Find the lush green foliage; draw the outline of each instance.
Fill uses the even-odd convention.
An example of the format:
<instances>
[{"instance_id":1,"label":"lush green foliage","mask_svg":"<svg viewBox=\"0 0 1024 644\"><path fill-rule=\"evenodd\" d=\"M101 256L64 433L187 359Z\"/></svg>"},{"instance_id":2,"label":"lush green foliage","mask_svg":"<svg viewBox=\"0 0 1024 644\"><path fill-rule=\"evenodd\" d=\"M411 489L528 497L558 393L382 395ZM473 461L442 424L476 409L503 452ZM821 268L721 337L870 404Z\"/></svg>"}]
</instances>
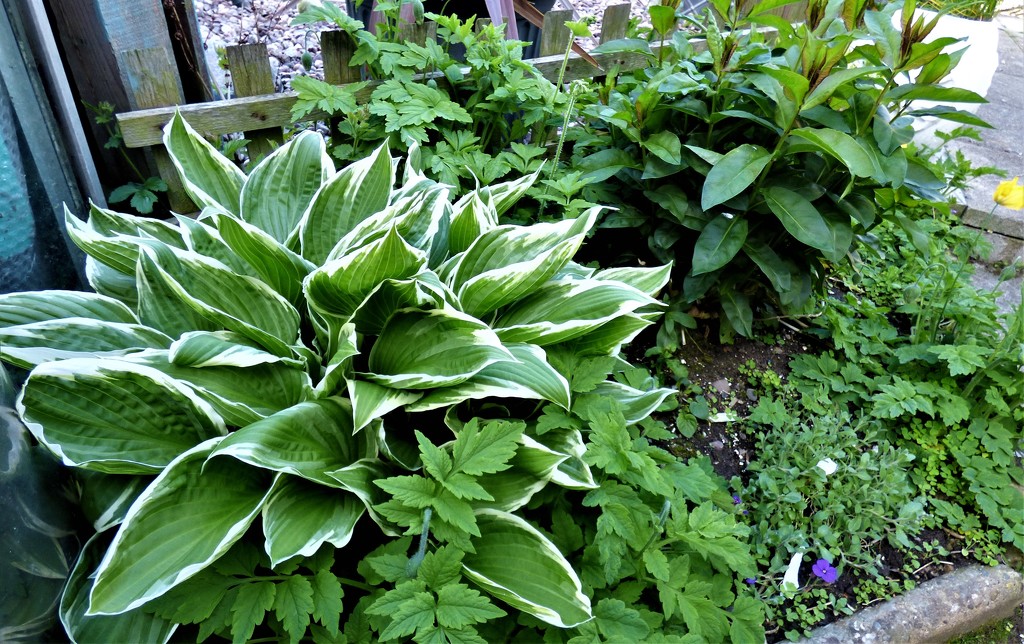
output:
<instances>
[{"instance_id":1,"label":"lush green foliage","mask_svg":"<svg viewBox=\"0 0 1024 644\"><path fill-rule=\"evenodd\" d=\"M498 218L537 177L490 185L451 203L448 188L421 175L412 151L400 187L386 146L336 172L319 135L302 133L244 175L177 116L165 129L165 144L202 214L170 224L93 207L87 224L67 214L68 234L88 255L89 280L98 293L40 292L0 296L0 358L30 371L17 410L38 441L69 465L83 470L83 505L98 532L74 569L60 611L72 639L166 640L182 624L197 624L199 640L214 633L242 642L258 629L284 639L336 641L343 629L349 639L480 641L482 632L563 629L580 642L615 633L760 634L761 610L736 581L753 569L743 528L710 500L722 484L696 466L684 466L648 443L647 432L668 433L645 420L672 392L618 358L619 348L661 315L657 295L668 279L669 267L594 269L570 261L597 217L597 208L558 223L498 226ZM409 557L409 541L398 536L420 536L420 547ZM368 545L388 543L360 564Z\"/></svg>"},{"instance_id":2,"label":"lush green foliage","mask_svg":"<svg viewBox=\"0 0 1024 644\"><path fill-rule=\"evenodd\" d=\"M866 3L852 0L842 3L810 2L805 23L794 26L769 13L779 3L766 1L746 8L725 1L713 3L725 25L709 14L699 25L699 40L680 30L654 50L642 39L609 43L596 51L641 53L652 65L631 74L619 74L599 92L599 100L582 109L584 123L569 135L575 142L575 163L593 183L583 191L587 199L616 205L620 211L603 220L604 227L640 227L658 259L675 258L682 273L681 296L686 303L716 293L725 319L724 338L732 329L748 336L752 333L753 309L767 298L789 313L808 309L822 286L828 265L844 261L857 238L875 226L884 214L910 226L890 205L920 195L933 196L940 181L901 146L912 139L914 118L927 115L981 125L974 115L949 108L918 109L913 100L977 102L984 99L970 92L937 86L959 59L957 54L942 53L954 39L923 43L935 22L913 21L914 2L907 2L895 28L890 21L899 4L868 11ZM770 38L757 29L740 29L768 25L778 31Z\"/></svg>"}]
</instances>

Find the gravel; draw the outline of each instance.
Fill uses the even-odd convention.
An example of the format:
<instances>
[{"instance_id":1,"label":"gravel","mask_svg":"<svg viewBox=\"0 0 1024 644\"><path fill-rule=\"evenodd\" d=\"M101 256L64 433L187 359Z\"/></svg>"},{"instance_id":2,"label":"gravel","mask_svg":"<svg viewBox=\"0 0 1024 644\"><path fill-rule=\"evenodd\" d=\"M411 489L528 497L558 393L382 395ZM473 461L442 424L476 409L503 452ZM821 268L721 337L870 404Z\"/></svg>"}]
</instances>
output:
<instances>
[{"instance_id":1,"label":"gravel","mask_svg":"<svg viewBox=\"0 0 1024 644\"><path fill-rule=\"evenodd\" d=\"M306 73L301 62L302 55L308 51L313 57L313 66L308 75L323 79L323 69L316 31L311 31L305 26L290 26L291 21L297 12L298 0L193 0L201 35L206 51L207 62L221 95L231 97L230 74L223 68L224 48L231 45L265 43L267 47L272 71L278 92L287 89L293 76ZM618 3L622 0L570 0L571 7L580 16L592 15L600 19L606 6ZM631 3L631 15L640 18L646 16L648 5L658 0L639 0ZM596 34L600 28L600 22L593 27Z\"/></svg>"}]
</instances>

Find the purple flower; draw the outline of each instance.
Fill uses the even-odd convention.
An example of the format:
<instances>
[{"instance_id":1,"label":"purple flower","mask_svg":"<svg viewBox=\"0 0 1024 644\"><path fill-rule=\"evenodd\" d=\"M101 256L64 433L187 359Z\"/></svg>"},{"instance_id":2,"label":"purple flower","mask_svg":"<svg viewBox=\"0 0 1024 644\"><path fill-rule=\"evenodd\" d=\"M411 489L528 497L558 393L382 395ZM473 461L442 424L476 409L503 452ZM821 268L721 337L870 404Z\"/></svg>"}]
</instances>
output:
<instances>
[{"instance_id":1,"label":"purple flower","mask_svg":"<svg viewBox=\"0 0 1024 644\"><path fill-rule=\"evenodd\" d=\"M738 505L742 503L742 498L738 495L732 495L732 497L734 505Z\"/></svg>"},{"instance_id":2,"label":"purple flower","mask_svg":"<svg viewBox=\"0 0 1024 644\"><path fill-rule=\"evenodd\" d=\"M753 585L756 584L756 580L753 578L747 578L743 581L749 585Z\"/></svg>"},{"instance_id":3,"label":"purple flower","mask_svg":"<svg viewBox=\"0 0 1024 644\"><path fill-rule=\"evenodd\" d=\"M835 582L838 576L837 569L830 564L826 559L818 559L812 567L812 573L828 584Z\"/></svg>"}]
</instances>

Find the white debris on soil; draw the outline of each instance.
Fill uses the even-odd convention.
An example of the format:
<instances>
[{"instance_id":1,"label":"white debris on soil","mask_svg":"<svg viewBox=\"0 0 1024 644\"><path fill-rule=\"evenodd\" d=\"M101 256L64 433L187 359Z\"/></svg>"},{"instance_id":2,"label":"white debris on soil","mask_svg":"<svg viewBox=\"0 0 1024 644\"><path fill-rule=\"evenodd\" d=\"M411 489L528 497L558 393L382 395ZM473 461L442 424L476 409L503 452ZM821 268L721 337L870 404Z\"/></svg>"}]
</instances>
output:
<instances>
[{"instance_id":1,"label":"white debris on soil","mask_svg":"<svg viewBox=\"0 0 1024 644\"><path fill-rule=\"evenodd\" d=\"M322 78L323 70L316 26L294 26L290 24L297 12L298 0L193 0L202 41L206 49L206 59L215 82L223 96L231 97L230 76L226 69L225 47L233 45L262 43L267 46L271 68L278 91L286 89L294 76L307 73L313 77ZM606 6L619 3L623 0L571 0L562 4L576 12L577 17L594 16L599 21ZM642 20L647 14L647 6L659 0L634 0L631 4L631 15ZM313 56L313 66L309 72L304 71L301 58L307 51ZM597 34L601 28L599 22L591 28Z\"/></svg>"}]
</instances>

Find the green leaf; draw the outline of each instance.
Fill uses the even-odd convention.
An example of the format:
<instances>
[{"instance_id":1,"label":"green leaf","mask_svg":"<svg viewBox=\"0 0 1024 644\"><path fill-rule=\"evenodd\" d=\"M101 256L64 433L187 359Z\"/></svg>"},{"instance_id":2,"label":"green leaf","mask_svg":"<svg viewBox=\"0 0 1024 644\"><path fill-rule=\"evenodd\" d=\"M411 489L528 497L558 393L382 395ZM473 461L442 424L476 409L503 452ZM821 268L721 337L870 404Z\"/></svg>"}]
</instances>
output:
<instances>
[{"instance_id":1,"label":"green leaf","mask_svg":"<svg viewBox=\"0 0 1024 644\"><path fill-rule=\"evenodd\" d=\"M489 510L478 510L477 521L481 536L471 540L476 554L466 554L463 564L465 575L491 595L547 623L560 628L571 628L592 618L590 600L582 591L580 580L568 562L551 542L523 519L511 514Z\"/></svg>"},{"instance_id":2,"label":"green leaf","mask_svg":"<svg viewBox=\"0 0 1024 644\"><path fill-rule=\"evenodd\" d=\"M751 185L771 159L772 155L768 150L754 144L742 144L717 161L707 175L702 191L701 208L706 211L736 196Z\"/></svg>"},{"instance_id":3,"label":"green leaf","mask_svg":"<svg viewBox=\"0 0 1024 644\"><path fill-rule=\"evenodd\" d=\"M506 616L505 612L492 604L489 599L481 595L475 590L463 584L451 584L441 587L437 592L436 619L439 626L446 629L450 628L457 629Z\"/></svg>"},{"instance_id":4,"label":"green leaf","mask_svg":"<svg viewBox=\"0 0 1024 644\"><path fill-rule=\"evenodd\" d=\"M353 432L358 432L375 420L396 409L407 406L417 401L423 394L395 389L362 380L348 380L347 384L349 397L352 405L354 418Z\"/></svg>"},{"instance_id":5,"label":"green leaf","mask_svg":"<svg viewBox=\"0 0 1024 644\"><path fill-rule=\"evenodd\" d=\"M988 364L985 358L993 353L991 348L980 346L963 344L961 345L942 345L930 347L928 351L947 363L950 375L955 376L972 374L980 368L985 368Z\"/></svg>"},{"instance_id":6,"label":"green leaf","mask_svg":"<svg viewBox=\"0 0 1024 644\"><path fill-rule=\"evenodd\" d=\"M515 357L515 361L499 361L487 366L465 382L456 386L432 391L406 408L410 411L424 411L448 406L470 399L495 398L516 398L548 400L568 409L570 404L570 390L568 381L548 363L544 350L533 345L507 342L504 347Z\"/></svg>"},{"instance_id":7,"label":"green leaf","mask_svg":"<svg viewBox=\"0 0 1024 644\"><path fill-rule=\"evenodd\" d=\"M384 328L370 352L368 365L370 372L361 376L384 386L411 389L423 389L455 385L467 380L487 366L496 362L515 359L489 327L476 319L451 309L427 311L405 309L394 314Z\"/></svg>"},{"instance_id":8,"label":"green leaf","mask_svg":"<svg viewBox=\"0 0 1024 644\"><path fill-rule=\"evenodd\" d=\"M811 202L801 195L788 189L773 185L764 192L765 201L769 208L793 237L805 244L829 254L835 253L834 241L824 218Z\"/></svg>"},{"instance_id":9,"label":"green leaf","mask_svg":"<svg viewBox=\"0 0 1024 644\"><path fill-rule=\"evenodd\" d=\"M314 270L315 266L290 250L267 233L257 227L227 215L214 215L213 220L226 244L238 255L245 260L266 284L295 306L302 299L302 284L305 277Z\"/></svg>"},{"instance_id":10,"label":"green leaf","mask_svg":"<svg viewBox=\"0 0 1024 644\"><path fill-rule=\"evenodd\" d=\"M315 609L313 598L313 588L309 580L303 576L291 575L277 585L274 607L275 616L280 620L285 631L293 644L301 640L310 622L310 615Z\"/></svg>"},{"instance_id":11,"label":"green leaf","mask_svg":"<svg viewBox=\"0 0 1024 644\"><path fill-rule=\"evenodd\" d=\"M833 70L808 94L801 106L801 112L807 110L824 103L841 87L861 77L887 71L885 67L866 66L847 69Z\"/></svg>"},{"instance_id":12,"label":"green leaf","mask_svg":"<svg viewBox=\"0 0 1024 644\"><path fill-rule=\"evenodd\" d=\"M624 602L618 599L604 598L594 607L594 618L598 630L608 642L643 642L650 632L650 628L636 609L628 607Z\"/></svg>"},{"instance_id":13,"label":"green leaf","mask_svg":"<svg viewBox=\"0 0 1024 644\"><path fill-rule=\"evenodd\" d=\"M0 294L0 328L9 327L69 318L78 318L124 324L139 324L139 320L129 307L115 299L94 293L58 290Z\"/></svg>"},{"instance_id":14,"label":"green leaf","mask_svg":"<svg viewBox=\"0 0 1024 644\"><path fill-rule=\"evenodd\" d=\"M274 606L276 591L276 586L273 582L261 581L261 582L242 584L231 608L232 618L232 639L234 643L244 643L250 639L256 626L263 623L265 614Z\"/></svg>"},{"instance_id":15,"label":"green leaf","mask_svg":"<svg viewBox=\"0 0 1024 644\"><path fill-rule=\"evenodd\" d=\"M548 282L532 293L502 311L493 325L501 341L529 343L543 346L567 341L593 331L610 321L648 306L661 306L659 301L626 284L596 279L556 279Z\"/></svg>"},{"instance_id":16,"label":"green leaf","mask_svg":"<svg viewBox=\"0 0 1024 644\"><path fill-rule=\"evenodd\" d=\"M696 243L693 254L692 267L692 274L697 275L716 270L729 263L742 247L747 238L748 226L746 219L737 215L718 215L706 225Z\"/></svg>"},{"instance_id":17,"label":"green leaf","mask_svg":"<svg viewBox=\"0 0 1024 644\"><path fill-rule=\"evenodd\" d=\"M299 234L303 257L317 264L323 264L336 243L367 217L383 210L387 205L395 179L393 166L387 145L380 145L370 156L353 163L341 170L319 189L303 216Z\"/></svg>"},{"instance_id":18,"label":"green leaf","mask_svg":"<svg viewBox=\"0 0 1024 644\"><path fill-rule=\"evenodd\" d=\"M304 285L304 289L312 309L323 314L349 319L369 295L380 288L383 281L407 279L413 277L426 267L427 258L424 252L407 243L393 225L384 236L345 255L329 262L309 275Z\"/></svg>"},{"instance_id":19,"label":"green leaf","mask_svg":"<svg viewBox=\"0 0 1024 644\"><path fill-rule=\"evenodd\" d=\"M377 612L382 608L379 600L368 610L380 614L390 615L391 621L388 625L380 634L381 642L406 637L420 629L425 629L433 626L435 621L435 601L432 594L425 592L415 592L415 593L402 598L401 602L395 602L394 608L386 613Z\"/></svg>"},{"instance_id":20,"label":"green leaf","mask_svg":"<svg viewBox=\"0 0 1024 644\"><path fill-rule=\"evenodd\" d=\"M227 329L248 337L273 353L284 356L292 355L287 346L297 342L300 316L293 306L264 283L234 273L219 263L194 253L165 247L161 249L147 248L139 256L139 273L153 284L159 284L182 303L184 309L206 318Z\"/></svg>"},{"instance_id":21,"label":"green leaf","mask_svg":"<svg viewBox=\"0 0 1024 644\"><path fill-rule=\"evenodd\" d=\"M314 608L312 614L332 635L336 636L340 633L339 622L343 609L342 599L344 592L341 584L337 577L327 569L318 570L312 580Z\"/></svg>"},{"instance_id":22,"label":"green leaf","mask_svg":"<svg viewBox=\"0 0 1024 644\"><path fill-rule=\"evenodd\" d=\"M70 575L61 599L59 610L60 620L72 642L167 642L177 628L176 623L141 609L135 609L118 615L86 616L88 600L93 584L91 575L102 556L111 533L93 535L84 546Z\"/></svg>"},{"instance_id":23,"label":"green leaf","mask_svg":"<svg viewBox=\"0 0 1024 644\"><path fill-rule=\"evenodd\" d=\"M722 286L719 291L722 308L729 322L735 330L745 337L752 337L753 312L747 295L730 286Z\"/></svg>"},{"instance_id":24,"label":"green leaf","mask_svg":"<svg viewBox=\"0 0 1024 644\"><path fill-rule=\"evenodd\" d=\"M811 143L819 149L844 164L855 177L871 177L874 172L871 159L853 137L833 129L825 128L797 128L792 131L792 135Z\"/></svg>"},{"instance_id":25,"label":"green leaf","mask_svg":"<svg viewBox=\"0 0 1024 644\"><path fill-rule=\"evenodd\" d=\"M185 122L178 111L164 128L163 143L182 178L186 191L200 207L217 206L236 216L240 213L240 196L245 178L245 174Z\"/></svg>"},{"instance_id":26,"label":"green leaf","mask_svg":"<svg viewBox=\"0 0 1024 644\"><path fill-rule=\"evenodd\" d=\"M232 433L212 451L211 456L230 456L252 466L295 475L326 486L337 487L337 482L326 473L351 465L360 459L376 457L376 438L368 431L353 436L352 425L353 419L350 401L339 397L330 397L300 403Z\"/></svg>"},{"instance_id":27,"label":"green leaf","mask_svg":"<svg viewBox=\"0 0 1024 644\"><path fill-rule=\"evenodd\" d=\"M642 146L664 162L677 166L682 165L681 150L681 143L679 138L676 134L665 131L661 131L652 135L642 142Z\"/></svg>"},{"instance_id":28,"label":"green leaf","mask_svg":"<svg viewBox=\"0 0 1024 644\"><path fill-rule=\"evenodd\" d=\"M555 223L542 223L529 226L501 226L485 232L460 256L452 271L448 282L457 295L464 312L479 317L520 299L550 279L564 267L581 246L587 233L593 226L600 209L594 207L574 220L565 220Z\"/></svg>"},{"instance_id":29,"label":"green leaf","mask_svg":"<svg viewBox=\"0 0 1024 644\"><path fill-rule=\"evenodd\" d=\"M779 294L789 291L792 285L792 273L789 265L762 239L752 239L748 238L743 247L744 252L761 270L768 278L772 285Z\"/></svg>"},{"instance_id":30,"label":"green leaf","mask_svg":"<svg viewBox=\"0 0 1024 644\"><path fill-rule=\"evenodd\" d=\"M273 567L295 556L312 557L325 542L337 548L343 548L351 540L357 522L366 509L356 496L335 489L309 483L300 478L286 475L278 483L268 498L263 513L263 530L266 541L266 549Z\"/></svg>"},{"instance_id":31,"label":"green leaf","mask_svg":"<svg viewBox=\"0 0 1024 644\"><path fill-rule=\"evenodd\" d=\"M501 422L488 422L479 430L477 419L474 418L460 430L452 449L452 457L455 470L475 476L501 471L508 467L508 461L515 453L523 427L521 423Z\"/></svg>"},{"instance_id":32,"label":"green leaf","mask_svg":"<svg viewBox=\"0 0 1024 644\"><path fill-rule=\"evenodd\" d=\"M206 439L226 433L223 420L189 388L153 369L115 360L74 359L42 364L30 374L18 403L19 413L34 436L67 464L103 472L144 474L157 472L183 452Z\"/></svg>"},{"instance_id":33,"label":"green leaf","mask_svg":"<svg viewBox=\"0 0 1024 644\"><path fill-rule=\"evenodd\" d=\"M274 355L258 348L255 343L240 335L226 331L215 332L195 331L184 334L170 345L167 356L169 361L176 366L197 368L230 367L250 368L265 364L281 364L300 368L304 366L301 362Z\"/></svg>"},{"instance_id":34,"label":"green leaf","mask_svg":"<svg viewBox=\"0 0 1024 644\"><path fill-rule=\"evenodd\" d=\"M84 318L67 318L60 320L50 320L0 328L0 358L21 368L30 369L44 362L76 358L116 357L148 348L166 348L171 344L171 338L157 330L142 325L103 321Z\"/></svg>"},{"instance_id":35,"label":"green leaf","mask_svg":"<svg viewBox=\"0 0 1024 644\"><path fill-rule=\"evenodd\" d=\"M159 596L203 569L224 553L243 535L262 507L270 488L268 478L260 471L229 459L207 462L207 457L221 439L217 438L202 443L171 462L140 496L121 525L97 572L95 584L90 597L89 614L119 614L133 609Z\"/></svg>"}]
</instances>

